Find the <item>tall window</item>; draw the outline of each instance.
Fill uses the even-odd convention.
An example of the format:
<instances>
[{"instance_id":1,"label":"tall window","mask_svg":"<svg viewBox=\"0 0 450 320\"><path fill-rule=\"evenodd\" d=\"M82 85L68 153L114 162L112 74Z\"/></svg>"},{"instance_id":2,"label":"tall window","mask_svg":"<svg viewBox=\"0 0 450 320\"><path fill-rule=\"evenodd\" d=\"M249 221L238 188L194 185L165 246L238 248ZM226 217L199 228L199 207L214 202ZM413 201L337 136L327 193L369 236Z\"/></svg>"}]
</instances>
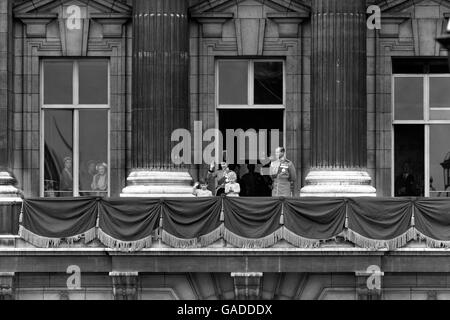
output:
<instances>
[{"instance_id":1,"label":"tall window","mask_svg":"<svg viewBox=\"0 0 450 320\"><path fill-rule=\"evenodd\" d=\"M109 141L108 137L109 127L109 61L102 59L91 59L87 60L42 60L41 99L42 108L41 137L41 196L48 197L64 197L97 195L104 196L109 194Z\"/></svg>"},{"instance_id":2,"label":"tall window","mask_svg":"<svg viewBox=\"0 0 450 320\"><path fill-rule=\"evenodd\" d=\"M218 108L250 108L283 108L285 103L284 92L285 92L284 75L284 64L282 60L218 60L218 89L217 102Z\"/></svg>"},{"instance_id":3,"label":"tall window","mask_svg":"<svg viewBox=\"0 0 450 320\"><path fill-rule=\"evenodd\" d=\"M225 151L228 157L234 160L234 164L255 163L271 154L277 146L284 145L285 111L285 64L283 60L275 59L266 60L230 59L219 59L216 65L216 101L218 121L217 126L222 133ZM241 146L243 142L234 136L233 141L227 141L227 130L233 130L237 132L242 129L246 134L245 146ZM229 147L234 142L234 148Z\"/></svg>"},{"instance_id":4,"label":"tall window","mask_svg":"<svg viewBox=\"0 0 450 320\"><path fill-rule=\"evenodd\" d=\"M393 181L394 196L417 196L444 197L450 196L450 73L432 73L442 71L438 68L426 67L427 73L405 74L394 74L393 78L394 150Z\"/></svg>"}]
</instances>

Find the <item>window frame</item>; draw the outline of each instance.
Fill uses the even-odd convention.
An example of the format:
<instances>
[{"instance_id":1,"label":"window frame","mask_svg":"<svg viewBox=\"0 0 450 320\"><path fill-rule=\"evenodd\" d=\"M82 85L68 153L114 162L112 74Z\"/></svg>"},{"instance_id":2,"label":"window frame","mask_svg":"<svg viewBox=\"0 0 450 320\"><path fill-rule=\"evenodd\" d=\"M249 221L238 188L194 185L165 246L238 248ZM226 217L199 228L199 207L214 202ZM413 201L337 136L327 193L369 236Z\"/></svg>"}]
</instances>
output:
<instances>
[{"instance_id":1,"label":"window frame","mask_svg":"<svg viewBox=\"0 0 450 320\"><path fill-rule=\"evenodd\" d=\"M421 73L419 74L392 74L391 81L391 104L392 108L391 110L392 114L391 133L391 196L395 198L395 125L419 124L424 126L424 166L425 170L424 175L424 179L425 183L424 188L424 197L430 197L430 184L426 182L430 182L430 129L431 125L442 124L450 125L450 117L448 120L444 119L440 120L430 120L430 111L448 111L450 115L450 108L430 108L430 78L450 78L450 73L430 74ZM395 78L417 78L423 78L423 120L395 120Z\"/></svg>"},{"instance_id":2,"label":"window frame","mask_svg":"<svg viewBox=\"0 0 450 320\"><path fill-rule=\"evenodd\" d=\"M258 111L257 110L271 109L282 110L283 114L283 131L282 140L284 145L286 145L287 139L287 120L286 103L287 105L286 94L287 90L286 85L287 78L286 71L286 60L280 57L259 59L245 58L237 58L217 57L215 61L215 73L214 77L215 81L215 93L214 91L215 99L215 128L219 128L220 117L218 112L221 110L233 110L231 109L241 110L245 109ZM247 100L250 103L246 105L223 105L219 104L219 61L248 61L248 75L247 79L248 83ZM254 105L254 62L282 62L283 70L283 105ZM216 133L215 140L215 144L216 150L219 150L219 138ZM216 154L216 163L221 163L221 155Z\"/></svg>"},{"instance_id":3,"label":"window frame","mask_svg":"<svg viewBox=\"0 0 450 320\"><path fill-rule=\"evenodd\" d=\"M45 118L46 110L73 110L73 153L72 157L73 167L73 197L80 197L79 182L80 167L79 158L79 129L80 125L79 118L79 110L107 110L107 160L108 166L107 170L108 178L108 186L107 197L110 197L111 191L111 179L110 175L111 169L111 153L110 148L111 140L110 136L111 124L111 62L109 58L105 57L89 57L87 58L57 59L53 58L44 58L40 60L40 106L39 110L40 124L40 150L39 154L40 158L40 193L40 197L45 197ZM79 104L79 61L97 61L99 60L107 62L107 104ZM72 100L73 104L44 104L44 64L48 62L72 62L73 67L72 80L73 85L72 96Z\"/></svg>"},{"instance_id":4,"label":"window frame","mask_svg":"<svg viewBox=\"0 0 450 320\"><path fill-rule=\"evenodd\" d=\"M246 58L240 59L234 58L230 59L228 58L222 57L215 60L215 101L216 109L286 109L286 64L285 60L281 58L276 58L254 59ZM258 104L254 104L254 62L282 62L283 82L283 104L263 104L265 105ZM220 71L219 64L222 61L235 61L239 62L246 61L248 69L247 74L247 80L248 82L247 87L247 100L248 104L220 104L219 97L220 96L219 89L220 91L219 74Z\"/></svg>"}]
</instances>

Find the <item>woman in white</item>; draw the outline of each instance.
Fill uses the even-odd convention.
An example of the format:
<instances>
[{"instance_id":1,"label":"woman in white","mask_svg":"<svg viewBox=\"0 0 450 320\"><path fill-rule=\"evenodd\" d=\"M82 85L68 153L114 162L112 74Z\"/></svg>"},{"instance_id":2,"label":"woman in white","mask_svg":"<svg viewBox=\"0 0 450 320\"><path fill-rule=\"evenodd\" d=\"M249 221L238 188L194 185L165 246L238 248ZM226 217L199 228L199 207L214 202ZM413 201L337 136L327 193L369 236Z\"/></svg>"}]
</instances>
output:
<instances>
[{"instance_id":1,"label":"woman in white","mask_svg":"<svg viewBox=\"0 0 450 320\"><path fill-rule=\"evenodd\" d=\"M230 171L227 176L227 182L225 185L225 192L226 196L231 197L239 197L240 190L240 186L239 183L236 182L237 178L236 172Z\"/></svg>"},{"instance_id":2,"label":"woman in white","mask_svg":"<svg viewBox=\"0 0 450 320\"><path fill-rule=\"evenodd\" d=\"M107 192L108 187L108 183L107 166L105 163L101 163L97 165L97 172L98 172L93 178L93 180L91 186L92 190L97 192L98 194Z\"/></svg>"}]
</instances>

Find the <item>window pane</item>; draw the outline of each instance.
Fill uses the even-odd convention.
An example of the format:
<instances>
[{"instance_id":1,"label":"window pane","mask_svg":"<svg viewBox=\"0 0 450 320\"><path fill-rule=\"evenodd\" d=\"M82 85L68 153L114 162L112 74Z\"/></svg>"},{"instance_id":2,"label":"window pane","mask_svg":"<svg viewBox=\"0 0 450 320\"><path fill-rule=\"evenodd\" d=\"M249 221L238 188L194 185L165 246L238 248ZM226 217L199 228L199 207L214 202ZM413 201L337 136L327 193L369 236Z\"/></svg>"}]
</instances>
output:
<instances>
[{"instance_id":1,"label":"window pane","mask_svg":"<svg viewBox=\"0 0 450 320\"><path fill-rule=\"evenodd\" d=\"M438 77L430 77L430 108L450 108L450 78Z\"/></svg>"},{"instance_id":2,"label":"window pane","mask_svg":"<svg viewBox=\"0 0 450 320\"><path fill-rule=\"evenodd\" d=\"M44 104L73 104L73 63L65 61L46 61L44 64Z\"/></svg>"},{"instance_id":3,"label":"window pane","mask_svg":"<svg viewBox=\"0 0 450 320\"><path fill-rule=\"evenodd\" d=\"M96 61L79 61L79 104L108 104L108 62L105 60L98 60Z\"/></svg>"},{"instance_id":4,"label":"window pane","mask_svg":"<svg viewBox=\"0 0 450 320\"><path fill-rule=\"evenodd\" d=\"M108 110L79 110L79 120L80 126L79 130L80 170L79 178L80 184L80 195L107 195L109 181L108 176L108 114Z\"/></svg>"},{"instance_id":5,"label":"window pane","mask_svg":"<svg viewBox=\"0 0 450 320\"><path fill-rule=\"evenodd\" d=\"M254 104L258 104L262 105L269 104L279 105L283 104L283 66L282 62L254 62Z\"/></svg>"},{"instance_id":6,"label":"window pane","mask_svg":"<svg viewBox=\"0 0 450 320\"><path fill-rule=\"evenodd\" d=\"M248 105L248 61L219 61L219 104L240 105Z\"/></svg>"},{"instance_id":7,"label":"window pane","mask_svg":"<svg viewBox=\"0 0 450 320\"><path fill-rule=\"evenodd\" d=\"M73 112L70 110L46 110L44 116L44 138L45 142L44 177L44 197L50 197L73 196Z\"/></svg>"},{"instance_id":8,"label":"window pane","mask_svg":"<svg viewBox=\"0 0 450 320\"><path fill-rule=\"evenodd\" d=\"M401 197L416 196L424 196L424 125L395 125L394 129L395 131L395 165L395 188L394 190L395 196Z\"/></svg>"},{"instance_id":9,"label":"window pane","mask_svg":"<svg viewBox=\"0 0 450 320\"><path fill-rule=\"evenodd\" d=\"M423 77L412 77L410 78L395 78L395 120L423 120Z\"/></svg>"},{"instance_id":10,"label":"window pane","mask_svg":"<svg viewBox=\"0 0 450 320\"><path fill-rule=\"evenodd\" d=\"M450 176L449 174L450 170L450 125L431 125L430 128L430 197L448 197L450 194L449 192L445 192L449 186Z\"/></svg>"}]
</instances>

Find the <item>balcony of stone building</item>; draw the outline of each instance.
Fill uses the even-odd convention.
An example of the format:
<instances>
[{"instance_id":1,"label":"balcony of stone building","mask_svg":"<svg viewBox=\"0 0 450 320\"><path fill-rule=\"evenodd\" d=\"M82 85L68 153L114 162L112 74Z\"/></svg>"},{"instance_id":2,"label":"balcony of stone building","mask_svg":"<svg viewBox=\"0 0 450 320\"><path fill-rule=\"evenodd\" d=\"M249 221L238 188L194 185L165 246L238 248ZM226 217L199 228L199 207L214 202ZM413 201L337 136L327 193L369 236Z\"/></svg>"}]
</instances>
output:
<instances>
[{"instance_id":1,"label":"balcony of stone building","mask_svg":"<svg viewBox=\"0 0 450 320\"><path fill-rule=\"evenodd\" d=\"M86 272L130 271L137 272L305 272L309 273L362 272L371 266L377 266L384 272L449 272L450 246L450 201L445 199L400 198L218 198L111 199L95 198L25 199L21 202L2 203L0 225L0 272L65 272L68 265L77 264Z\"/></svg>"}]
</instances>

